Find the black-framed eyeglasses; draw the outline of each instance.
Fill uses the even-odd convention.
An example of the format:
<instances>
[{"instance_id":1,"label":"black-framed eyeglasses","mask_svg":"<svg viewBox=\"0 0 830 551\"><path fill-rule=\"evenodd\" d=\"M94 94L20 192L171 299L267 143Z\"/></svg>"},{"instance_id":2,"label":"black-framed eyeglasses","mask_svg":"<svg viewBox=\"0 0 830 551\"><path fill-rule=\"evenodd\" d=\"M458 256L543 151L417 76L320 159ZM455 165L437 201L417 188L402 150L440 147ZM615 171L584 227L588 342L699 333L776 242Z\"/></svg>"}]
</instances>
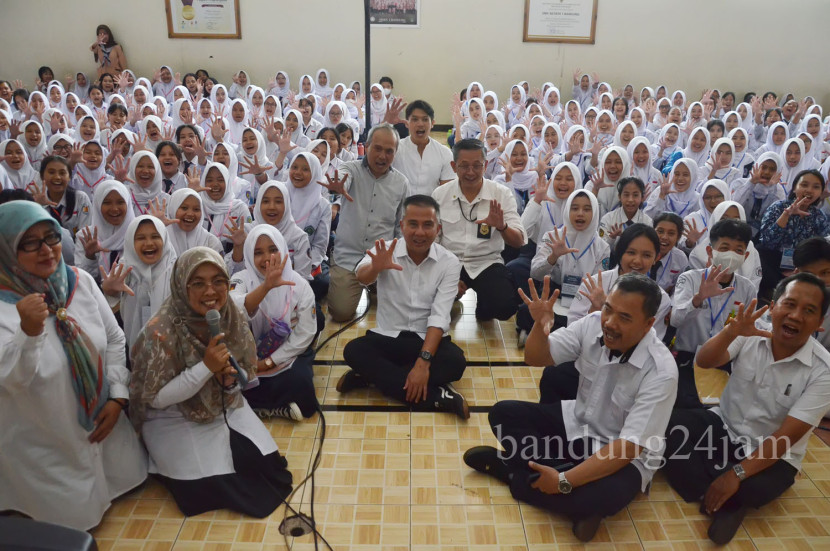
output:
<instances>
[{"instance_id":1,"label":"black-framed eyeglasses","mask_svg":"<svg viewBox=\"0 0 830 551\"><path fill-rule=\"evenodd\" d=\"M33 239L25 241L19 243L18 248L19 251L30 252L35 252L39 250L45 242L46 246L52 247L61 243L62 239L61 235L56 233L51 233L41 239Z\"/></svg>"}]
</instances>

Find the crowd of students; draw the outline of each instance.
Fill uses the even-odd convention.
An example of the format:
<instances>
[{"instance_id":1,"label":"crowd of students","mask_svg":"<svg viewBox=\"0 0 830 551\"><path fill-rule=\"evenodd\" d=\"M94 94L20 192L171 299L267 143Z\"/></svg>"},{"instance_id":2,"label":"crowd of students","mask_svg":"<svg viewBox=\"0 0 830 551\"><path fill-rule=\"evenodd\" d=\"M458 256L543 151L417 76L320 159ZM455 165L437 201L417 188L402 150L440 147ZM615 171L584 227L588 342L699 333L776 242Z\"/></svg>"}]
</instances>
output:
<instances>
[{"instance_id":1,"label":"crowd of students","mask_svg":"<svg viewBox=\"0 0 830 551\"><path fill-rule=\"evenodd\" d=\"M530 365L544 366L540 404L498 402L489 417L504 450L480 446L465 453L466 464L509 483L514 496L571 517L577 537L590 541L602 519L625 507L663 465L676 491L714 517L709 536L718 543L730 540L748 508L765 504L793 484L810 431L830 408L830 357L824 324L830 279L827 123L814 99L747 94L739 104L734 93L706 89L698 102L663 86L619 89L577 70L568 102L552 82L533 92L525 81L510 88L507 103L475 81L453 102L452 150L430 137L436 113L428 103L393 97L390 78L371 86L365 102L358 82L333 84L326 68L300 78L295 92L283 70L261 88L241 69L228 89L202 70L182 76L164 65L150 79L134 75L108 29L98 29L98 81L76 72L65 86L44 66L34 90L0 80L0 234L0 411L6 421L0 443L0 508L87 530L99 522L110 501L155 473L187 515L225 507L258 517L269 515L291 490L291 474L260 418L282 417L299 422L320 410L312 380L315 338L325 326L322 304L337 323L353 319L364 288L377 298L377 327L346 345L343 356L350 368L337 383L339 393L370 386L418 410L443 411L469 418L468 402L451 384L463 376L467 361L449 333L463 294L476 292L475 317L482 322L515 318L517 341ZM694 366L732 372L719 407L706 410L695 387ZM721 464L687 451L688 442L664 437L678 427L695 436L712 426L723 435ZM573 444L565 454L520 453L520 444L547 438ZM207 322L218 311L218 330Z\"/></svg>"}]
</instances>

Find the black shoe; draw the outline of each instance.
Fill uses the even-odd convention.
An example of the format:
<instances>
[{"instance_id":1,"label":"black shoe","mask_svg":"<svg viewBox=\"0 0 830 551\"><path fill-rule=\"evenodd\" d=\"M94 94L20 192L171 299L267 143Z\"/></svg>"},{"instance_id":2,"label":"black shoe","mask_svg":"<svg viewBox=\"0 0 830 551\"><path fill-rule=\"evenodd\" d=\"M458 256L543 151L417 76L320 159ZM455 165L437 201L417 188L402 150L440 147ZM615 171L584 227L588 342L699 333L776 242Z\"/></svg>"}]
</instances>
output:
<instances>
[{"instance_id":1,"label":"black shoe","mask_svg":"<svg viewBox=\"0 0 830 551\"><path fill-rule=\"evenodd\" d=\"M435 408L440 411L457 414L461 419L467 420L470 416L468 405L464 397L449 384L438 386L440 396L435 403Z\"/></svg>"},{"instance_id":2,"label":"black shoe","mask_svg":"<svg viewBox=\"0 0 830 551\"><path fill-rule=\"evenodd\" d=\"M714 518L708 530L708 537L715 543L719 545L724 545L730 542L739 528L747 512L747 507L741 507L737 509L721 510L714 514Z\"/></svg>"},{"instance_id":3,"label":"black shoe","mask_svg":"<svg viewBox=\"0 0 830 551\"><path fill-rule=\"evenodd\" d=\"M477 446L467 450L463 456L465 464L477 471L492 476L508 485L510 482L510 473L507 465L503 460L498 457L498 450L490 446Z\"/></svg>"},{"instance_id":4,"label":"black shoe","mask_svg":"<svg viewBox=\"0 0 830 551\"><path fill-rule=\"evenodd\" d=\"M599 516L592 516L585 518L573 521L572 531L576 538L586 543L592 540L596 534L601 523L603 517Z\"/></svg>"},{"instance_id":5,"label":"black shoe","mask_svg":"<svg viewBox=\"0 0 830 551\"><path fill-rule=\"evenodd\" d=\"M336 390L340 393L346 393L354 389L365 388L370 385L365 381L361 375L350 369L341 376L336 385Z\"/></svg>"}]
</instances>

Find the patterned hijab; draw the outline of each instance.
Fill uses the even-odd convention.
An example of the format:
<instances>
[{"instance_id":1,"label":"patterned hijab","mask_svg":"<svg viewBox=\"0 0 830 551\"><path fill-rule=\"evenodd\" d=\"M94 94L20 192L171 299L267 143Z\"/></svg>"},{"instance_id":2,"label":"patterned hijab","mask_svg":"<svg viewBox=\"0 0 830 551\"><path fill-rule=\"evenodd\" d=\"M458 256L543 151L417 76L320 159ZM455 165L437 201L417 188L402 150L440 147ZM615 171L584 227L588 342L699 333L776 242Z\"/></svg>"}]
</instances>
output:
<instances>
[{"instance_id":1,"label":"patterned hijab","mask_svg":"<svg viewBox=\"0 0 830 551\"><path fill-rule=\"evenodd\" d=\"M170 295L140 333L131 350L133 371L130 386L131 420L138 431L146 418L148 407L162 388L184 370L203 361L207 343L210 339L208 327L203 316L193 311L189 303L187 284L199 267L207 262L221 269L221 274L228 278L224 259L215 251L206 247L196 247L182 254L174 265L170 281ZM228 348L251 381L256 375L256 346L245 316L229 297L220 309L220 325ZM209 423L228 409L239 408L243 403L241 392L226 393L212 376L194 396L178 404L179 409L187 420L199 423Z\"/></svg>"},{"instance_id":2,"label":"patterned hijab","mask_svg":"<svg viewBox=\"0 0 830 551\"><path fill-rule=\"evenodd\" d=\"M44 280L23 270L17 259L17 247L25 232L37 223L48 222L54 226L54 230L60 235L60 226L42 207L32 201L11 201L0 206L0 298L4 302L15 304L25 296L36 293L43 294L49 310L50 317L54 322L71 370L72 385L78 399L77 417L80 424L88 431L94 430L94 420L109 397L108 383L103 371L103 362L100 355L75 319L67 315L66 309L70 304L77 285L78 274L64 263L62 256L55 272Z\"/></svg>"}]
</instances>

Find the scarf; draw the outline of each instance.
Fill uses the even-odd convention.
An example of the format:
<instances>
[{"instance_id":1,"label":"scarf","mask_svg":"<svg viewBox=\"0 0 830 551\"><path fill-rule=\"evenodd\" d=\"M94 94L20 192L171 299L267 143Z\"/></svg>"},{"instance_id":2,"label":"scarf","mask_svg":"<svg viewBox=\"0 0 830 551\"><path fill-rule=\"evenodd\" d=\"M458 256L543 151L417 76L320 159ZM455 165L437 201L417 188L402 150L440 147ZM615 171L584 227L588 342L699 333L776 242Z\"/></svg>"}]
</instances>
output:
<instances>
[{"instance_id":1,"label":"scarf","mask_svg":"<svg viewBox=\"0 0 830 551\"><path fill-rule=\"evenodd\" d=\"M190 232L186 232L180 228L178 224L172 224L166 228L168 239L178 257L188 250L196 247L207 246L211 243L210 234L203 226L200 219L200 223ZM189 197L193 197L199 201L200 210L204 211L202 204L202 199L197 192L189 188L182 188L173 193L167 205L166 214L169 219L173 219L177 218L176 213L184 201Z\"/></svg>"},{"instance_id":2,"label":"scarf","mask_svg":"<svg viewBox=\"0 0 830 551\"><path fill-rule=\"evenodd\" d=\"M293 158L289 167L289 176L291 167L296 163L298 158L303 158L308 164L311 174L310 181L306 186L299 188L290 183L287 187L290 198L292 217L298 226L305 228L311 226L316 228L316 221L313 215L317 212L320 202L321 192L318 183L324 181L322 168L318 158L310 152L300 152Z\"/></svg>"}]
</instances>

